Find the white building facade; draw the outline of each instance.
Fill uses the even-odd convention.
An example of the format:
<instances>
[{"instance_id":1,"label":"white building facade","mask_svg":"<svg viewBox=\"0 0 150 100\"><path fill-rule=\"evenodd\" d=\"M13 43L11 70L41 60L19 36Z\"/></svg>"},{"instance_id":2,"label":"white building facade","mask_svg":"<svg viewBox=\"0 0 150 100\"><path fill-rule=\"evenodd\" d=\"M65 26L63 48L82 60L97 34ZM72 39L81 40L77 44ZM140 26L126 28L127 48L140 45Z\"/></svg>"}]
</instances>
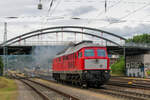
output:
<instances>
[{"instance_id":1,"label":"white building facade","mask_svg":"<svg viewBox=\"0 0 150 100\"><path fill-rule=\"evenodd\" d=\"M146 54L135 55L127 56L126 57L126 72L127 76L134 77L147 77L148 78L149 77L148 72L149 70L150 72L150 52Z\"/></svg>"}]
</instances>

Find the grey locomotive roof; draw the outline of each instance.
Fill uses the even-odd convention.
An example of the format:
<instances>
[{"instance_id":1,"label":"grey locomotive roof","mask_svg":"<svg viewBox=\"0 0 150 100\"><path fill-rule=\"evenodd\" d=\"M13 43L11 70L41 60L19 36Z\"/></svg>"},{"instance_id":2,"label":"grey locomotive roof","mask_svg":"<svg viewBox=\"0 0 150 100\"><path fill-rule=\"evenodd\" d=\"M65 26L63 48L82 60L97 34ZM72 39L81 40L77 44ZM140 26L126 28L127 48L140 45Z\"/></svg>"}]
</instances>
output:
<instances>
[{"instance_id":1,"label":"grey locomotive roof","mask_svg":"<svg viewBox=\"0 0 150 100\"><path fill-rule=\"evenodd\" d=\"M62 52L57 54L56 57L58 57L66 55L71 54L81 49L81 48L88 47L96 47L94 46L100 47L100 45L99 44L95 44L91 42L80 42L82 43L75 44L71 46L69 46L66 50Z\"/></svg>"}]
</instances>

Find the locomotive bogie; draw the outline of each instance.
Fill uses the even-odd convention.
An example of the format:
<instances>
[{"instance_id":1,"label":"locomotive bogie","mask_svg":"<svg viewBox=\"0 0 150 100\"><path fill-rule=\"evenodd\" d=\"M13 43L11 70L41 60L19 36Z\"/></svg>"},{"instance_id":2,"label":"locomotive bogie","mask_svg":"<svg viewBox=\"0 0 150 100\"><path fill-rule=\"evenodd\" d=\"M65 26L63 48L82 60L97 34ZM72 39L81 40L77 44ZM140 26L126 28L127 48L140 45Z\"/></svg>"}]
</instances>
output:
<instances>
[{"instance_id":1,"label":"locomotive bogie","mask_svg":"<svg viewBox=\"0 0 150 100\"><path fill-rule=\"evenodd\" d=\"M100 71L94 70L86 70L82 71L69 73L68 72L64 73L66 72L58 73L53 73L53 78L58 81L71 82L75 83L84 84L86 83L86 85L91 86L100 86L106 83L110 78L110 76L109 71L105 70L98 70Z\"/></svg>"}]
</instances>

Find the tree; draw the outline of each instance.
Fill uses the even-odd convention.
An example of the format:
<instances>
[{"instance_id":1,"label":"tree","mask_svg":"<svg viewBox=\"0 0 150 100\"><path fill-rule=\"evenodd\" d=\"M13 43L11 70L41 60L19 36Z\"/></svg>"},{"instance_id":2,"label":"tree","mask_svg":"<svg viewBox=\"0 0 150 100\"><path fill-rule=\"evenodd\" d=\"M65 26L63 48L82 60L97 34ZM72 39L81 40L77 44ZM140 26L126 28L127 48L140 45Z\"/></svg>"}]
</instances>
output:
<instances>
[{"instance_id":1,"label":"tree","mask_svg":"<svg viewBox=\"0 0 150 100\"><path fill-rule=\"evenodd\" d=\"M4 75L3 74L3 61L1 57L0 58L0 76Z\"/></svg>"},{"instance_id":2,"label":"tree","mask_svg":"<svg viewBox=\"0 0 150 100\"><path fill-rule=\"evenodd\" d=\"M132 38L129 39L125 42L129 42L140 43L150 43L150 34L143 34L141 35L137 35Z\"/></svg>"}]
</instances>

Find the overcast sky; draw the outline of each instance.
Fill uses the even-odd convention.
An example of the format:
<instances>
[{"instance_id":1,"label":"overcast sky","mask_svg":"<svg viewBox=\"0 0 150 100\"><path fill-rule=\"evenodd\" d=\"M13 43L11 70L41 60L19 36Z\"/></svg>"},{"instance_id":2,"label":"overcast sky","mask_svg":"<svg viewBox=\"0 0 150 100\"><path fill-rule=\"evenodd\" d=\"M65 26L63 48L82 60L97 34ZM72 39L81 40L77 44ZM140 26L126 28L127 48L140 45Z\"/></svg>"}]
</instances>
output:
<instances>
[{"instance_id":1,"label":"overcast sky","mask_svg":"<svg viewBox=\"0 0 150 100\"><path fill-rule=\"evenodd\" d=\"M43 28L53 26L68 25L72 25L87 26L97 28L117 34L126 38L132 37L134 35L145 33L150 33L150 0L107 0L107 10L105 13L105 0L54 0L52 7L49 12L48 10L50 5L51 0L42 0L43 9L38 11L37 6L40 0L1 0L0 5L0 41L3 41L4 23L4 22L8 22L8 39L26 32L32 31L39 28ZM19 17L16 19L10 19L5 17ZM75 18L73 17L77 17L81 19L75 20L70 18Z\"/></svg>"}]
</instances>

